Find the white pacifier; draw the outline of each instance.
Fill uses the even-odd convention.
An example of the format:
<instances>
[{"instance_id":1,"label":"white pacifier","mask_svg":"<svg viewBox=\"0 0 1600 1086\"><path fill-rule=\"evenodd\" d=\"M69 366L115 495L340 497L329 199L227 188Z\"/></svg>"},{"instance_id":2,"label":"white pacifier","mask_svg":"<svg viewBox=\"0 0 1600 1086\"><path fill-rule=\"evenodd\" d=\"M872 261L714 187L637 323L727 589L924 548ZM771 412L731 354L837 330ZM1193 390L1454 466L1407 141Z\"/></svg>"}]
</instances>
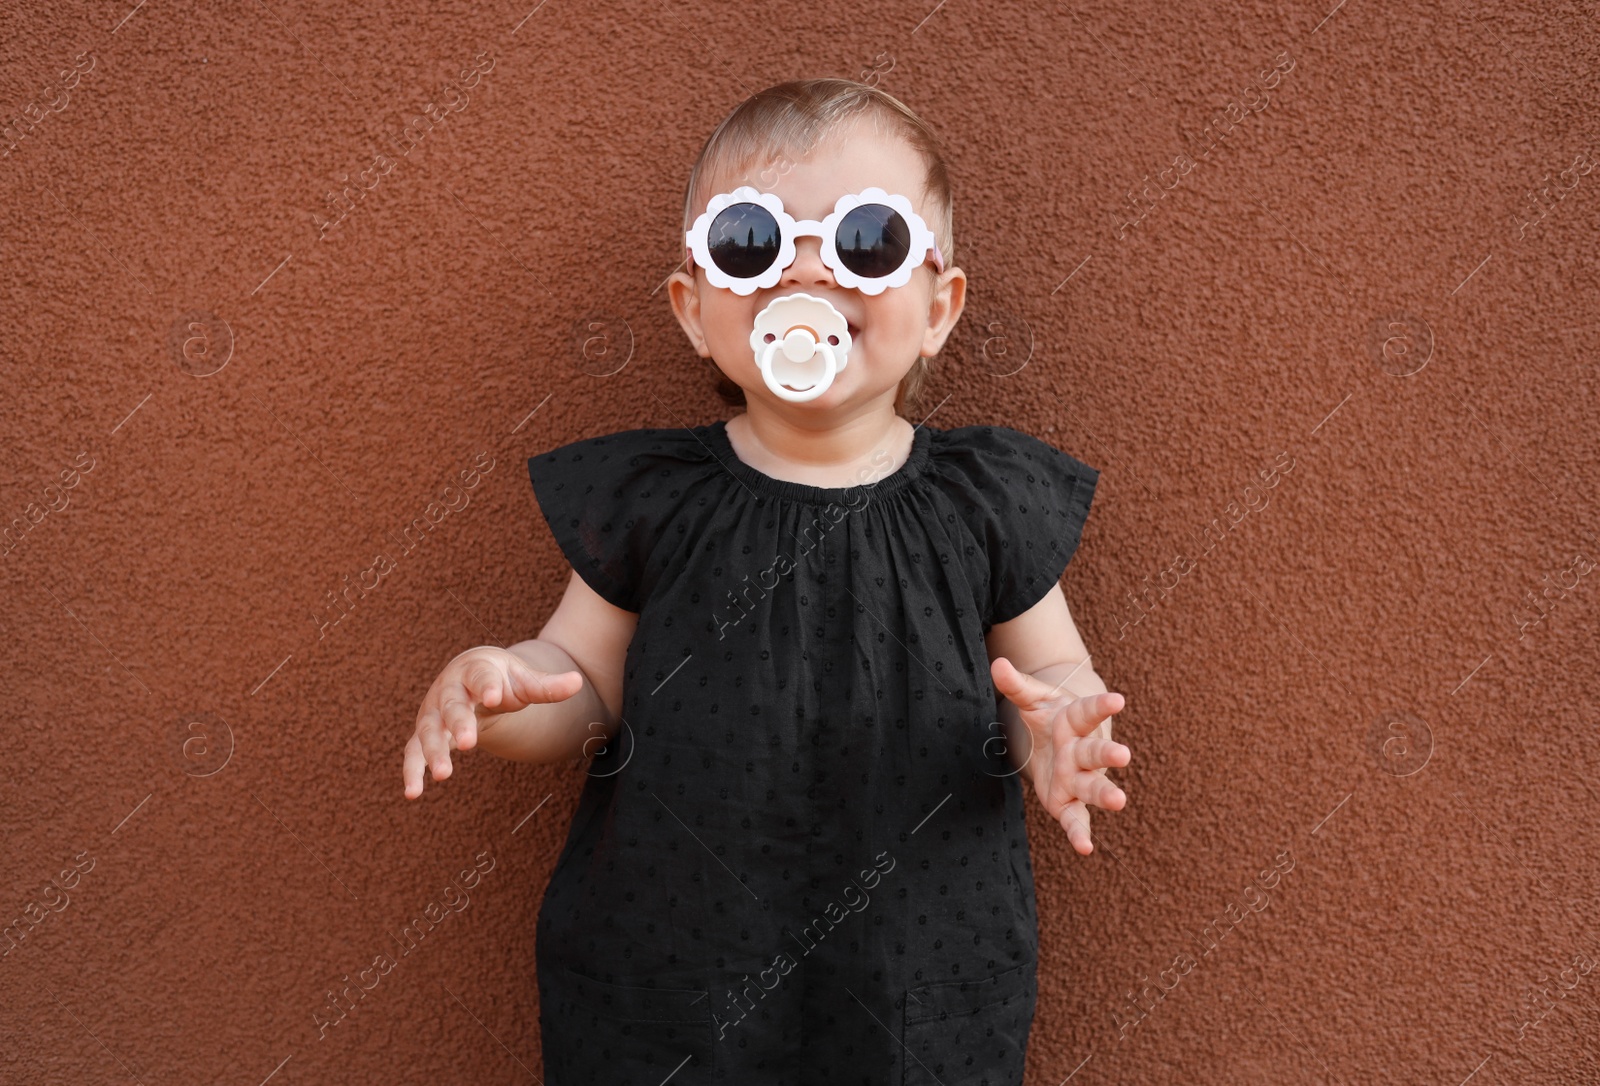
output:
<instances>
[{"instance_id":1,"label":"white pacifier","mask_svg":"<svg viewBox=\"0 0 1600 1086\"><path fill-rule=\"evenodd\" d=\"M750 342L765 383L774 394L790 402L806 402L823 394L847 363L852 343L846 318L825 299L801 292L774 299L756 316Z\"/></svg>"}]
</instances>

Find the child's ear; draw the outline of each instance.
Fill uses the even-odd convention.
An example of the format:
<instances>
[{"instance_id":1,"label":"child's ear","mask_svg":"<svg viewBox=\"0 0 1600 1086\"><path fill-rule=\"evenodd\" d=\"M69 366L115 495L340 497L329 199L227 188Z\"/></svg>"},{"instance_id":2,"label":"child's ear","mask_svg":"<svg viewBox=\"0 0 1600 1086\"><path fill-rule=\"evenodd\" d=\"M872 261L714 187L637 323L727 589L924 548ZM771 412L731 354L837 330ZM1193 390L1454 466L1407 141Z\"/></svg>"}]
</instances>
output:
<instances>
[{"instance_id":1,"label":"child's ear","mask_svg":"<svg viewBox=\"0 0 1600 1086\"><path fill-rule=\"evenodd\" d=\"M958 267L952 267L937 276L930 305L927 328L920 353L922 357L931 358L939 353L964 309L967 280L964 271Z\"/></svg>"},{"instance_id":2,"label":"child's ear","mask_svg":"<svg viewBox=\"0 0 1600 1086\"><path fill-rule=\"evenodd\" d=\"M688 270L682 269L674 272L667 280L668 295L673 312L697 354L703 358L711 358L701 318L699 286L691 266Z\"/></svg>"}]
</instances>

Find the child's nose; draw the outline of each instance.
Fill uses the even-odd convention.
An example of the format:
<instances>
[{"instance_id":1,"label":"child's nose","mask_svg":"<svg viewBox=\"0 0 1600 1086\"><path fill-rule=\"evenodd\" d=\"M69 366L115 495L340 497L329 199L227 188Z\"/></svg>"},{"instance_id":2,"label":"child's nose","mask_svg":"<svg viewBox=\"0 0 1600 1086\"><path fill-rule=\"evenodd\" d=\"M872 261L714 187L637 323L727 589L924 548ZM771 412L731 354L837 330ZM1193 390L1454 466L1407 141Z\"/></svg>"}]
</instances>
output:
<instances>
[{"instance_id":1,"label":"child's nose","mask_svg":"<svg viewBox=\"0 0 1600 1086\"><path fill-rule=\"evenodd\" d=\"M796 239L796 253L794 261L786 268L780 285L807 286L836 286L833 274L821 258L821 238L807 236Z\"/></svg>"}]
</instances>

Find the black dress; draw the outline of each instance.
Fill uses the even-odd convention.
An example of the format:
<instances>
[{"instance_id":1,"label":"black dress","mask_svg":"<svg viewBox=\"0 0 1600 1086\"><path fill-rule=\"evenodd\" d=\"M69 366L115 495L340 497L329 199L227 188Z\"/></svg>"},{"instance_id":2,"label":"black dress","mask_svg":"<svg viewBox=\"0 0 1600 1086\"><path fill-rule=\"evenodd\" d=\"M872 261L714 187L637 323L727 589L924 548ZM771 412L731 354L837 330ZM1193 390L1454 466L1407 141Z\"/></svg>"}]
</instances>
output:
<instances>
[{"instance_id":1,"label":"black dress","mask_svg":"<svg viewBox=\"0 0 1600 1086\"><path fill-rule=\"evenodd\" d=\"M917 428L908 461L876 482L830 489L775 479L738 460L720 422L693 428L633 430L575 442L529 459L530 480L556 540L579 575L604 599L641 616L626 657L620 732L594 755L576 813L539 911L536 953L545 1077L548 1086L608 1086L940 1083L1018 1085L1036 1001L1037 929L1022 780L1006 759L983 637L991 625L1021 615L1056 584L1079 540L1099 471L1037 439L1004 427Z\"/></svg>"}]
</instances>

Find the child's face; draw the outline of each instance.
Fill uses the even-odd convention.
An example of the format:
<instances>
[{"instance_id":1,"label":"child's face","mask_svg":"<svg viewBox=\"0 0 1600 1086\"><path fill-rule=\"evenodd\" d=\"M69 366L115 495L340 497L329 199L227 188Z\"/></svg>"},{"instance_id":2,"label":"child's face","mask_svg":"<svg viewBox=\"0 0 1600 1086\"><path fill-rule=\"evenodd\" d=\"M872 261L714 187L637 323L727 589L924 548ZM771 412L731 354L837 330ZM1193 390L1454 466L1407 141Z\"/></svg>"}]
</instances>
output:
<instances>
[{"instance_id":1,"label":"child's face","mask_svg":"<svg viewBox=\"0 0 1600 1086\"><path fill-rule=\"evenodd\" d=\"M886 394L891 405L899 383L919 356L931 357L942 347L964 304L965 274L953 266L941 274L926 260L905 286L886 289L873 297L840 285L821 257L821 238L796 238L796 256L775 285L743 296L711 285L700 267L677 271L668 281L673 310L700 356L713 358L719 369L744 390L748 403L764 401L788 410L811 411L861 405ZM936 217L923 198L925 167L919 153L885 125L880 135L869 115L857 115L823 140L809 157L781 171L769 163L753 163L743 171L708 177L696 215L704 211L710 196L746 185L778 195L787 213L797 219L823 220L840 196L873 186L908 197L917 213L933 227ZM852 343L847 364L824 394L804 403L789 403L774 395L762 379L749 340L756 316L772 299L802 292L823 297L848 320Z\"/></svg>"}]
</instances>

